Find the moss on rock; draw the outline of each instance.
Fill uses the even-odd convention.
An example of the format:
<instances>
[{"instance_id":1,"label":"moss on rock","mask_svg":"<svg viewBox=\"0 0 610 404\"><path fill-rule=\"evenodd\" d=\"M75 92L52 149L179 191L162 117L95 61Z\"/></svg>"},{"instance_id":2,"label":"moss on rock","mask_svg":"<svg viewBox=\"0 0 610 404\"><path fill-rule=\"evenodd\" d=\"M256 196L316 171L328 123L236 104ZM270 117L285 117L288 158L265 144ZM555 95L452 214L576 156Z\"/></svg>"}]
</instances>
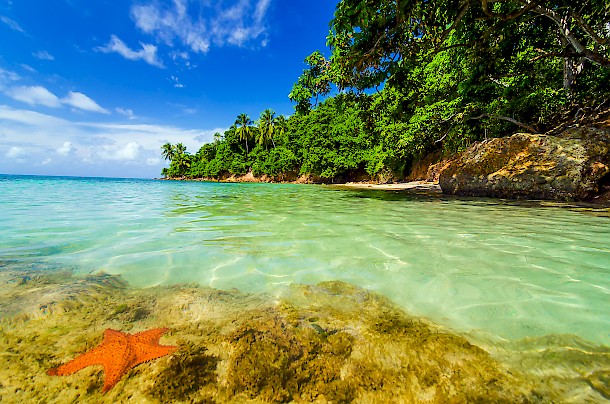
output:
<instances>
[{"instance_id":1,"label":"moss on rock","mask_svg":"<svg viewBox=\"0 0 610 404\"><path fill-rule=\"evenodd\" d=\"M16 295L25 296L23 310L29 312L38 298L52 296L56 305L63 306L63 299L76 299L80 306L30 317L18 312L3 315L0 327L0 399L4 402L78 401L101 402L337 402L541 402L561 401L562 395L555 392L556 385L538 374L525 376L517 367L507 368L467 339L424 320L407 315L386 299L368 291L340 282L327 282L316 285L294 285L281 299L191 286L180 286L131 289L112 277L63 277L58 284L48 283L43 294L35 292L40 285L18 285L0 294L0 306ZM54 377L46 375L47 369L69 360L97 345L105 328L113 328L134 333L156 327L169 327L171 331L162 338L161 344L180 346L174 354L138 366L130 370L108 394L101 394L102 367L91 366L70 376ZM590 377L572 377L570 386L589 389L589 397L602 398L606 393L608 364L597 364ZM147 316L132 315L143 308Z\"/></svg>"}]
</instances>

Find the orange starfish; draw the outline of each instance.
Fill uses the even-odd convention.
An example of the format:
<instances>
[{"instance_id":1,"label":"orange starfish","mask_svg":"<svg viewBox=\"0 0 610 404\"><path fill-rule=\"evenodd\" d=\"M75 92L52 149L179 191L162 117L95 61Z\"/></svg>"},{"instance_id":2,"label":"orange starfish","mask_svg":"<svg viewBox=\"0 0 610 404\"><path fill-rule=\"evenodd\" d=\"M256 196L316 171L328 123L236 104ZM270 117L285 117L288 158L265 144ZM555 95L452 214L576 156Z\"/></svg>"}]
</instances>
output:
<instances>
[{"instance_id":1,"label":"orange starfish","mask_svg":"<svg viewBox=\"0 0 610 404\"><path fill-rule=\"evenodd\" d=\"M106 329L102 343L91 350L60 366L47 371L47 375L69 375L91 365L103 365L105 374L105 381L102 391L105 393L113 387L127 371L139 364L164 356L173 352L179 347L175 346L164 346L159 344L160 337L167 332L168 328L158 328L134 334L125 333L111 329Z\"/></svg>"}]
</instances>

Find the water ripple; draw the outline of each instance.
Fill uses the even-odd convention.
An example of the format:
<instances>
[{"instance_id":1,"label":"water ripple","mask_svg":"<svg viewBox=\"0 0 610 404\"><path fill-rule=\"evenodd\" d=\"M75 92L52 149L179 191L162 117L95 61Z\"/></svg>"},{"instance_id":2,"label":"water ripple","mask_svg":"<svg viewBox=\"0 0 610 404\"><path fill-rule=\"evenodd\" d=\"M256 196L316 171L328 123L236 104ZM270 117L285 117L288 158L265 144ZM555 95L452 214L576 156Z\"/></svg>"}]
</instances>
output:
<instances>
[{"instance_id":1,"label":"water ripple","mask_svg":"<svg viewBox=\"0 0 610 404\"><path fill-rule=\"evenodd\" d=\"M411 312L463 331L482 329L502 339L516 339L555 333L572 333L589 340L610 345L608 302L610 298L610 218L584 214L583 209L559 204L525 204L494 200L420 197L295 185L185 183L127 180L21 178L0 183L0 260L44 261L50 264L73 267L84 273L99 270L122 275L131 283L142 286L190 282L225 289L237 288L247 291L275 291L294 283L314 283L330 280L343 280L381 292Z\"/></svg>"}]
</instances>

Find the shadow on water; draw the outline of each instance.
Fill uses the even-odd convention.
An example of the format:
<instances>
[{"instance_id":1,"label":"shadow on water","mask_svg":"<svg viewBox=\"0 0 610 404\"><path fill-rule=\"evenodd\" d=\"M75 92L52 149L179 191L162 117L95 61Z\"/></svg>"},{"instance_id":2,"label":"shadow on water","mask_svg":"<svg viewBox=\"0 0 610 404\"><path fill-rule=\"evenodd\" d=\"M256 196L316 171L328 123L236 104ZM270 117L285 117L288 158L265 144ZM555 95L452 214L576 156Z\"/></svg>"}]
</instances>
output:
<instances>
[{"instance_id":1,"label":"shadow on water","mask_svg":"<svg viewBox=\"0 0 610 404\"><path fill-rule=\"evenodd\" d=\"M450 203L487 206L500 206L526 208L548 208L572 211L597 217L606 217L610 218L610 207L603 205L585 202L569 202L542 200L532 200L460 196L443 194L439 192L435 191L412 189L414 190L379 190L343 188L336 186L335 191L345 193L347 198L364 199L372 199L382 201L395 202L438 203Z\"/></svg>"}]
</instances>

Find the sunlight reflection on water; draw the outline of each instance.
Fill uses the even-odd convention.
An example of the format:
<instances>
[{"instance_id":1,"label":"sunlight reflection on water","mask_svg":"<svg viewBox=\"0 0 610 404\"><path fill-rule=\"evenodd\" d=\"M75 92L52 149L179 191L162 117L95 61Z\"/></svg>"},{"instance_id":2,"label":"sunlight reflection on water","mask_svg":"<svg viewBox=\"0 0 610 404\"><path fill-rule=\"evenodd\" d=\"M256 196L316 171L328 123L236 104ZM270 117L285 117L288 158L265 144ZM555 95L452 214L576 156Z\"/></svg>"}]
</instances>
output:
<instances>
[{"instance_id":1,"label":"sunlight reflection on water","mask_svg":"<svg viewBox=\"0 0 610 404\"><path fill-rule=\"evenodd\" d=\"M350 191L321 186L262 184L181 183L156 181L11 177L0 182L0 260L40 261L58 266L70 266L82 273L100 271L121 275L136 286L195 282L216 288L274 292L279 295L289 283L316 283L329 280L342 280L380 292L410 312L464 332L478 330L509 340L555 333L575 334L590 341L610 345L610 223L610 218L584 214L559 204L505 202L496 200L446 198L437 196L415 196L377 191Z\"/></svg>"}]
</instances>

